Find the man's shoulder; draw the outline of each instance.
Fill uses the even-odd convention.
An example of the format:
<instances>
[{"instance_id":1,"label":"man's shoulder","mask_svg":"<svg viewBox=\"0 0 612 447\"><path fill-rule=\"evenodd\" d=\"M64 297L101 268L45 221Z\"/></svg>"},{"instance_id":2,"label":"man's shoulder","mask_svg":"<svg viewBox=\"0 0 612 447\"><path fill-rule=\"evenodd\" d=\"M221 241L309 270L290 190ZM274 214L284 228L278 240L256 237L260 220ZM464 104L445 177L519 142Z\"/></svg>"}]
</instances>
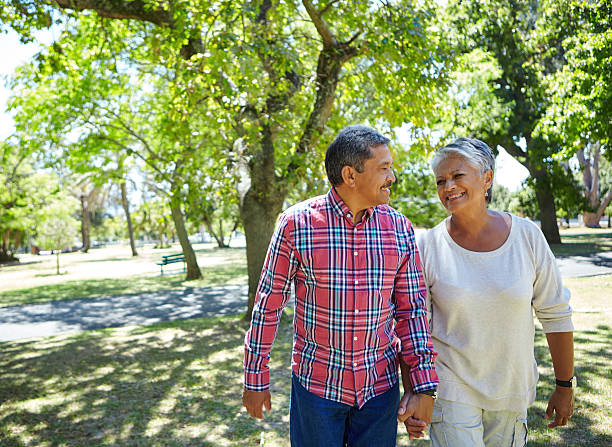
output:
<instances>
[{"instance_id":1,"label":"man's shoulder","mask_svg":"<svg viewBox=\"0 0 612 447\"><path fill-rule=\"evenodd\" d=\"M388 205L385 204L376 206L376 211L379 217L388 219L392 221L395 225L399 225L399 228L407 228L412 226L410 219L404 215L399 211Z\"/></svg>"},{"instance_id":2,"label":"man's shoulder","mask_svg":"<svg viewBox=\"0 0 612 447\"><path fill-rule=\"evenodd\" d=\"M297 203L291 206L285 210L282 214L283 218L287 220L292 220L299 219L313 213L314 212L318 212L324 209L328 206L326 195L320 195Z\"/></svg>"}]
</instances>

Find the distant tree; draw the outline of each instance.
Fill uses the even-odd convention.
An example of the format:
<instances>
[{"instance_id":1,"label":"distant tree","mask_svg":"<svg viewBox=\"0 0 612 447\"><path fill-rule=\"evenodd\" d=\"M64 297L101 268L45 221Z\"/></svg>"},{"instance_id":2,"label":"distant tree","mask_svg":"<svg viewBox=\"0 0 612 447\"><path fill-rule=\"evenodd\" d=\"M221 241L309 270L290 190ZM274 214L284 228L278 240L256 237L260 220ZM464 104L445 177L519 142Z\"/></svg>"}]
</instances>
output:
<instances>
[{"instance_id":1,"label":"distant tree","mask_svg":"<svg viewBox=\"0 0 612 447\"><path fill-rule=\"evenodd\" d=\"M394 152L394 161L395 173L397 180L392 189L390 204L409 218L414 226L430 228L436 225L448 215L438 197L434 174L431 171L429 159L425 154L415 148L401 148Z\"/></svg>"},{"instance_id":2,"label":"distant tree","mask_svg":"<svg viewBox=\"0 0 612 447\"><path fill-rule=\"evenodd\" d=\"M61 203L57 202L53 203L46 209L41 212L42 218L38 226L36 241L40 247L56 251L56 274L60 275L60 255L61 251L72 247L78 234L78 221L70 215L74 212L74 204L67 200Z\"/></svg>"},{"instance_id":3,"label":"distant tree","mask_svg":"<svg viewBox=\"0 0 612 447\"><path fill-rule=\"evenodd\" d=\"M56 175L50 173L36 172L32 158L24 149L4 141L0 146L0 262L13 261L17 260L14 254L15 250L26 243L29 237L34 235L38 213L57 197L59 193L59 180Z\"/></svg>"},{"instance_id":4,"label":"distant tree","mask_svg":"<svg viewBox=\"0 0 612 447\"><path fill-rule=\"evenodd\" d=\"M512 202L514 198L517 194L512 192L506 187L497 183L495 183L492 190L492 199L489 208L495 210L502 212L512 212Z\"/></svg>"},{"instance_id":5,"label":"distant tree","mask_svg":"<svg viewBox=\"0 0 612 447\"><path fill-rule=\"evenodd\" d=\"M583 193L588 203L589 209L584 212L584 220L585 226L592 228L599 228L601 219L612 200L612 170L608 161L601 158L601 143L598 142L594 144L587 144L585 148L581 148L577 150L576 155L581 167L583 180Z\"/></svg>"},{"instance_id":6,"label":"distant tree","mask_svg":"<svg viewBox=\"0 0 612 447\"><path fill-rule=\"evenodd\" d=\"M142 152L144 160L165 162L157 183L169 186L171 209L188 264L188 279L200 277L195 258L187 243L182 206L186 187L181 180L187 170L195 170L208 148L223 147L247 173L240 200L240 212L247 243L249 298L246 319L250 318L264 258L278 216L291 189L302 180L313 160L321 159L319 141L331 139L330 117L364 106L374 111L369 122L389 123L393 128L408 119L418 126L425 122L424 116L433 112L432 88L438 84L449 60L436 18L434 2L314 1L283 2L259 1L245 5L236 2L150 1L56 1L37 5L25 0L12 0L0 17L28 38L31 28L43 26L54 15L69 16L66 37L51 57L49 68L60 65L65 77L82 78L90 90L102 90L90 78L101 72L106 78L128 66L133 77L142 74L142 85L159 89L154 100L165 105L137 115L150 122L150 128L135 132L139 136L157 135ZM110 48L124 45L130 55L118 59ZM90 56L92 70L70 68ZM82 47L67 64L65 54L77 45ZM101 95L102 100L88 110L96 113L108 97ZM364 94L363 85L372 85L375 95ZM87 25L74 32L79 23ZM207 135L195 134L203 129ZM133 150L141 148L128 143Z\"/></svg>"},{"instance_id":7,"label":"distant tree","mask_svg":"<svg viewBox=\"0 0 612 447\"><path fill-rule=\"evenodd\" d=\"M157 248L169 247L168 241L175 236L175 232L169 206L163 199L157 197L143 201L135 212L135 229L142 234L146 234L153 239L158 241Z\"/></svg>"}]
</instances>

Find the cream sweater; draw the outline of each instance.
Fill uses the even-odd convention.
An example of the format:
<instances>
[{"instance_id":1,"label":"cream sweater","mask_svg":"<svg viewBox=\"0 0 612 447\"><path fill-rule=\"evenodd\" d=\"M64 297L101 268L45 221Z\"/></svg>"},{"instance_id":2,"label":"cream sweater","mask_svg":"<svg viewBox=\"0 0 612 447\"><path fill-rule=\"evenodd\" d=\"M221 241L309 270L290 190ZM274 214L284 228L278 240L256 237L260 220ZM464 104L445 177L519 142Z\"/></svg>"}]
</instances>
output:
<instances>
[{"instance_id":1,"label":"cream sweater","mask_svg":"<svg viewBox=\"0 0 612 447\"><path fill-rule=\"evenodd\" d=\"M438 353L436 368L440 380L439 397L472 405L489 410L506 410L524 413L534 400L538 375L534 354L534 332L533 309L545 333L573 331L568 290L562 287L560 274L552 254L539 228L528 220L513 215L509 237L500 248L490 252L475 252L464 249L452 240L446 228L446 220L420 236L419 245L428 292L428 307L434 348Z\"/></svg>"}]
</instances>

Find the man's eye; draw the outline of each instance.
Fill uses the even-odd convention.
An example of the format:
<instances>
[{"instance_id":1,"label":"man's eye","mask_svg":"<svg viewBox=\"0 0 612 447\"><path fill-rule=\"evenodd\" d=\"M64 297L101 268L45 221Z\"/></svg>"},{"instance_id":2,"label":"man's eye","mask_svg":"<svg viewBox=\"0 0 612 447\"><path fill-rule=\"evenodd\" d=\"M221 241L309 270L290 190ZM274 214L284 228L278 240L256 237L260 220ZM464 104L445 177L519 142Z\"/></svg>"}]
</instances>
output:
<instances>
[{"instance_id":1,"label":"man's eye","mask_svg":"<svg viewBox=\"0 0 612 447\"><path fill-rule=\"evenodd\" d=\"M443 180L439 180L436 182L438 186L441 186L444 182Z\"/></svg>"}]
</instances>

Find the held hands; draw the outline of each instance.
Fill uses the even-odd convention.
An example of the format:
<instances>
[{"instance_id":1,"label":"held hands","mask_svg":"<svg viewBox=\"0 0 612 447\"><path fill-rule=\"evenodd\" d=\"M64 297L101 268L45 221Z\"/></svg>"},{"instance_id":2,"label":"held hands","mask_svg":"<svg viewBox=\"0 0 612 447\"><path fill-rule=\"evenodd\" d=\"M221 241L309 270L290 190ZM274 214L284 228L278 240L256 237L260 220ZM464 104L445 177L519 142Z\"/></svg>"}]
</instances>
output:
<instances>
[{"instance_id":1,"label":"held hands","mask_svg":"<svg viewBox=\"0 0 612 447\"><path fill-rule=\"evenodd\" d=\"M268 389L260 392L243 389L242 398L242 403L250 415L259 419L264 419L263 408L265 408L266 412L271 412L271 395Z\"/></svg>"},{"instance_id":2,"label":"held hands","mask_svg":"<svg viewBox=\"0 0 612 447\"><path fill-rule=\"evenodd\" d=\"M546 410L545 418L550 419L554 416L554 421L548 424L548 428L554 428L560 426L565 426L573 413L574 407L574 393L573 388L570 388L557 386L553 392L549 400L548 406Z\"/></svg>"},{"instance_id":3,"label":"held hands","mask_svg":"<svg viewBox=\"0 0 612 447\"><path fill-rule=\"evenodd\" d=\"M398 413L398 421L403 422L409 434L409 439L420 438L424 437L424 431L431 421L434 401L433 397L423 394L413 394L410 390L406 390L400 402Z\"/></svg>"}]
</instances>

